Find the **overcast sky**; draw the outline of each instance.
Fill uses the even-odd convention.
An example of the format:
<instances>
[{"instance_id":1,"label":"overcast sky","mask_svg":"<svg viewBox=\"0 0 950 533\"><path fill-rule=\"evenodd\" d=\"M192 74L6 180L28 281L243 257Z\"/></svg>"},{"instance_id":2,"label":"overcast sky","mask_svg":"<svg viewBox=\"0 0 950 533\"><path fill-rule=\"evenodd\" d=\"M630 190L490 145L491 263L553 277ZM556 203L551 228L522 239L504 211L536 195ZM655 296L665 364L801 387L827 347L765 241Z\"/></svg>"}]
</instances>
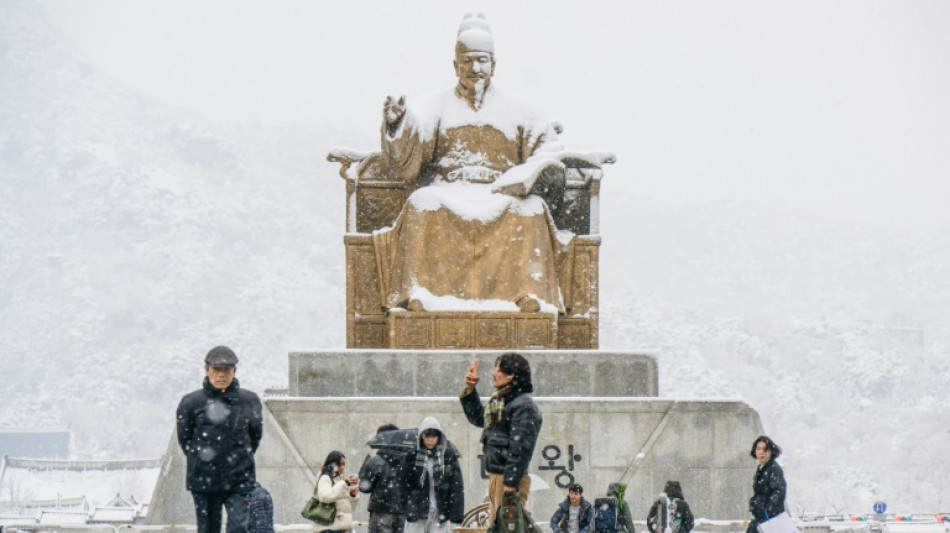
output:
<instances>
[{"instance_id":1,"label":"overcast sky","mask_svg":"<svg viewBox=\"0 0 950 533\"><path fill-rule=\"evenodd\" d=\"M619 163L609 171L605 189L647 197L687 199L749 198L807 206L835 216L903 220L932 230L948 227L945 209L950 159L950 3L944 1L644 2L521 1L475 2L426 1L409 3L333 1L91 1L43 0L53 18L94 67L137 91L221 121L302 121L353 132L340 137L337 147L374 150L382 99L390 93L413 96L453 85L451 62L457 25L466 11L484 11L492 26L496 42L496 84L535 102L550 117L563 123L569 149L614 151Z\"/></svg>"}]
</instances>

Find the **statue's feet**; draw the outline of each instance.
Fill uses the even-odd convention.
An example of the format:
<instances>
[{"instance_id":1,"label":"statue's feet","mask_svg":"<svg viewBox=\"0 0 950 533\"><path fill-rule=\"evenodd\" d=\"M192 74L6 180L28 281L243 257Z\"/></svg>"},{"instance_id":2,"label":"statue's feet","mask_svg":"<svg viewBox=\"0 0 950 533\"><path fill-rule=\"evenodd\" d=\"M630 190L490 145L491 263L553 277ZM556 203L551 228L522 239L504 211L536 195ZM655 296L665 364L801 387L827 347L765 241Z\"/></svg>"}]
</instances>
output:
<instances>
[{"instance_id":1,"label":"statue's feet","mask_svg":"<svg viewBox=\"0 0 950 533\"><path fill-rule=\"evenodd\" d=\"M421 301L415 298L410 298L405 308L409 311L414 312L419 312L426 311Z\"/></svg>"},{"instance_id":2,"label":"statue's feet","mask_svg":"<svg viewBox=\"0 0 950 533\"><path fill-rule=\"evenodd\" d=\"M532 313L540 311L540 303L537 298L529 295L525 295L518 299L516 303L520 311L523 312Z\"/></svg>"}]
</instances>

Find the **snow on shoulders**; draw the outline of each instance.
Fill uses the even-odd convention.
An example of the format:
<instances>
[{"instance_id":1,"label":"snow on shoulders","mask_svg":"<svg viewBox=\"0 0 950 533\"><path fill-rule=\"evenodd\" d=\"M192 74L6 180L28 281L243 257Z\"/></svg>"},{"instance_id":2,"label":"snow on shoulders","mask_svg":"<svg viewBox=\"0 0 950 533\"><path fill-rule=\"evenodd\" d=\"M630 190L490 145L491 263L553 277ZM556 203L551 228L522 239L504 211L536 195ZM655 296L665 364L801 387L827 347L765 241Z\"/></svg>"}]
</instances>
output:
<instances>
[{"instance_id":1,"label":"snow on shoulders","mask_svg":"<svg viewBox=\"0 0 950 533\"><path fill-rule=\"evenodd\" d=\"M443 106L441 110L440 127L444 129L466 125L489 125L505 134L510 139L516 139L519 134L519 128L526 128L538 132L549 130L553 133L553 126L532 104L509 95L492 84L485 96L482 107L477 111L470 108L466 102L451 91L444 93Z\"/></svg>"}]
</instances>

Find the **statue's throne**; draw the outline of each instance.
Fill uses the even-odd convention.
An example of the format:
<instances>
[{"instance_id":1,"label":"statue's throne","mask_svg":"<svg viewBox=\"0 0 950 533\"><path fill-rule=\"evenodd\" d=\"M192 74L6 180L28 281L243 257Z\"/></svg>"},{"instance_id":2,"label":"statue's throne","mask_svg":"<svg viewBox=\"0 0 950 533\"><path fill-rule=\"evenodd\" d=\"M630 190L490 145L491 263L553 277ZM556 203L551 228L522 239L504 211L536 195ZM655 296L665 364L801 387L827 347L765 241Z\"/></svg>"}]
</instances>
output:
<instances>
[{"instance_id":1,"label":"statue's throne","mask_svg":"<svg viewBox=\"0 0 950 533\"><path fill-rule=\"evenodd\" d=\"M564 186L557 186L556 201L549 203L556 226L576 234L573 261L558 270L559 279L571 278L570 298L565 298L565 314L488 311L406 311L401 309L388 311L382 305L378 267L373 246L372 232L393 224L410 194L417 188L425 184L424 180L408 183L398 178L379 152L361 153L336 149L328 155L328 160L342 164L339 173L346 181L346 314L347 348L434 349L594 349L598 348L599 210L599 190L602 171L596 162L613 162L613 155L607 154L563 160L567 169Z\"/></svg>"}]
</instances>

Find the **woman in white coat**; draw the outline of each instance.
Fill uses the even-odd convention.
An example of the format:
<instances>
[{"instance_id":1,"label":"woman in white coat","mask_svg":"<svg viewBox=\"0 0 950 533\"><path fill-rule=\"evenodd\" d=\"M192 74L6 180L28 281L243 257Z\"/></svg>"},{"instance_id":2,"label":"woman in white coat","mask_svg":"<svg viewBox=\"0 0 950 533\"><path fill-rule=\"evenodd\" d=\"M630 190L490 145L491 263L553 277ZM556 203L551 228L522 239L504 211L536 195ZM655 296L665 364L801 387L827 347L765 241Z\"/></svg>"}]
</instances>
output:
<instances>
[{"instance_id":1,"label":"woman in white coat","mask_svg":"<svg viewBox=\"0 0 950 533\"><path fill-rule=\"evenodd\" d=\"M352 514L358 504L359 496L359 478L355 475L351 475L346 478L343 477L346 464L346 457L340 451L333 451L327 456L317 482L316 496L321 502L330 503L336 502L336 517L330 525L313 524L315 533L320 533L326 531L337 531L342 532L352 530L353 526Z\"/></svg>"}]
</instances>

